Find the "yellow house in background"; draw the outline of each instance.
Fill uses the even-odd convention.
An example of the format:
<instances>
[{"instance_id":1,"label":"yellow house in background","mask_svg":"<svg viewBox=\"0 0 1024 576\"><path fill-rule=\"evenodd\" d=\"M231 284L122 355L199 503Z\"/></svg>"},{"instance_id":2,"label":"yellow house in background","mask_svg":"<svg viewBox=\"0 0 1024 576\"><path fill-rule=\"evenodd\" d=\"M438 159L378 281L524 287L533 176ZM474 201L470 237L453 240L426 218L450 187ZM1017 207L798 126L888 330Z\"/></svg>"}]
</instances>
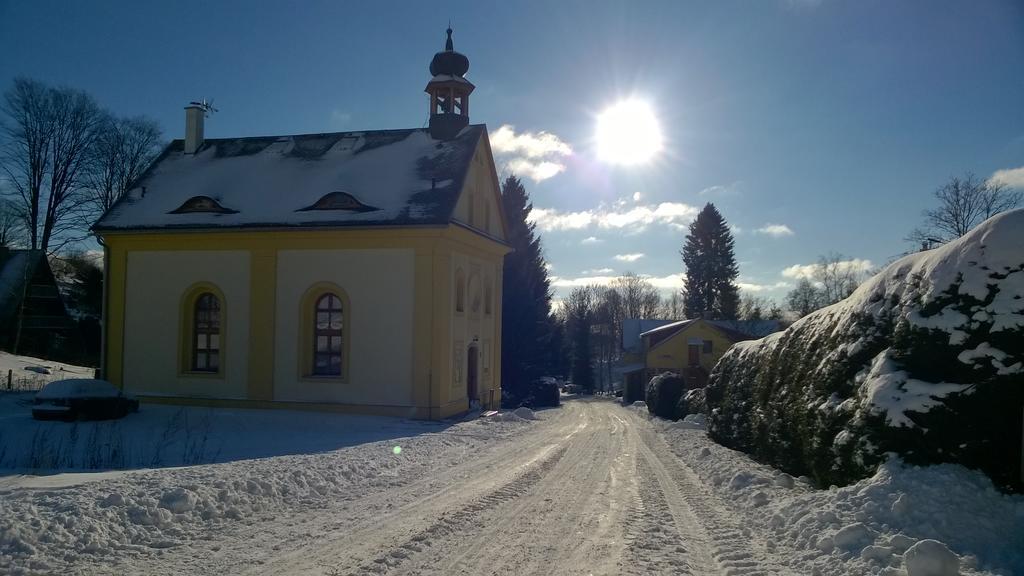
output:
<instances>
[{"instance_id":1,"label":"yellow house in background","mask_svg":"<svg viewBox=\"0 0 1024 576\"><path fill-rule=\"evenodd\" d=\"M469 125L468 98L474 87L465 77L469 59L453 50L449 29L447 46L430 64L430 128L204 140L205 103L186 107L186 139L173 141L142 177L93 227L105 250L104 377L146 401L253 407L315 408L420 418L444 418L475 406L497 407L500 401L502 261L509 250L497 176L485 125Z\"/></svg>"},{"instance_id":2,"label":"yellow house in background","mask_svg":"<svg viewBox=\"0 0 1024 576\"><path fill-rule=\"evenodd\" d=\"M638 351L630 358L633 362L625 375L624 401L642 400L646 383L655 375L665 372L675 372L684 376L687 388L697 388L705 386L711 370L728 349L736 342L753 339L751 335L700 318L669 323L639 334L641 343Z\"/></svg>"}]
</instances>

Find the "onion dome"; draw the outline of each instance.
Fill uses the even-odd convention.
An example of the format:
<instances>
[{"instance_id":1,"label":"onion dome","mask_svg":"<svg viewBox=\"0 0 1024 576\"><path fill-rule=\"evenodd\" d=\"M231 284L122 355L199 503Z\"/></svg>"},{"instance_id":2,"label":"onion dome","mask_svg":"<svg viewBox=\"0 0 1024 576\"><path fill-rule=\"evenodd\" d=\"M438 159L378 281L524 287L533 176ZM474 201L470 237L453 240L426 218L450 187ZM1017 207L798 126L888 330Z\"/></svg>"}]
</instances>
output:
<instances>
[{"instance_id":1,"label":"onion dome","mask_svg":"<svg viewBox=\"0 0 1024 576\"><path fill-rule=\"evenodd\" d=\"M436 53L431 61L429 70L432 76L445 75L449 75L463 77L469 68L469 59L464 55L453 50L452 30L449 26L447 30L447 39L444 51Z\"/></svg>"}]
</instances>

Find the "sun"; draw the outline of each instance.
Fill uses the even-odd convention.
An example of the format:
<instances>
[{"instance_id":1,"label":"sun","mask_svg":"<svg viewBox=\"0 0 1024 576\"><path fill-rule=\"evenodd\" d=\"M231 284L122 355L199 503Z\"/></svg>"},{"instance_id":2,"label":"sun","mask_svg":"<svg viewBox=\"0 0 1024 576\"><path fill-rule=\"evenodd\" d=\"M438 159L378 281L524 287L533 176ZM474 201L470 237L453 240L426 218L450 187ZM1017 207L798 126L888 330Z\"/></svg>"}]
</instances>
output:
<instances>
[{"instance_id":1,"label":"sun","mask_svg":"<svg viewBox=\"0 0 1024 576\"><path fill-rule=\"evenodd\" d=\"M631 165L649 162L662 150L663 143L659 122L651 106L642 100L628 99L614 104L598 115L595 136L598 157L603 161L614 164Z\"/></svg>"}]
</instances>

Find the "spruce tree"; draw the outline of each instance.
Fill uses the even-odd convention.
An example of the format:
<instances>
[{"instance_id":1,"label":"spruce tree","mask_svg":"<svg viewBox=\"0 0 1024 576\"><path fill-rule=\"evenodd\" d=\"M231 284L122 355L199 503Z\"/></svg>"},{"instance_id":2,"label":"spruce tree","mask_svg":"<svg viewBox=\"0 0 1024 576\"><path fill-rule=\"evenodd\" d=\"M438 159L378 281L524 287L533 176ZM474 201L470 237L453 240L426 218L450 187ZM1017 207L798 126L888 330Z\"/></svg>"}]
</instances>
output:
<instances>
[{"instance_id":1,"label":"spruce tree","mask_svg":"<svg viewBox=\"0 0 1024 576\"><path fill-rule=\"evenodd\" d=\"M736 320L739 304L738 288L735 282L739 272L734 253L734 240L725 220L712 203L708 203L690 225L682 253L686 274L684 293L684 310L687 318L700 317L717 320Z\"/></svg>"},{"instance_id":2,"label":"spruce tree","mask_svg":"<svg viewBox=\"0 0 1024 576\"><path fill-rule=\"evenodd\" d=\"M520 401L528 395L531 382L548 372L551 362L550 343L553 329L550 317L551 290L539 237L535 236L535 225L527 220L532 207L528 194L520 180L513 175L505 180L502 187L502 200L507 226L507 241L514 250L504 257L502 303L502 387L514 401Z\"/></svg>"}]
</instances>

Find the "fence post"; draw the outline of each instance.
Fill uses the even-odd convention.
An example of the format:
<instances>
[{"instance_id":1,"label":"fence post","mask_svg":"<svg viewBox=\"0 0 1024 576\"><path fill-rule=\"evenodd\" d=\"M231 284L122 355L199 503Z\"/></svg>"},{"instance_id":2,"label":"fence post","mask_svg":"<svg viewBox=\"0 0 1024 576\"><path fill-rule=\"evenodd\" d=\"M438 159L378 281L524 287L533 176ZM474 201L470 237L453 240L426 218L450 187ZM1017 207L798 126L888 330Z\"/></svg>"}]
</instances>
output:
<instances>
[{"instance_id":1,"label":"fence post","mask_svg":"<svg viewBox=\"0 0 1024 576\"><path fill-rule=\"evenodd\" d=\"M8 369L7 382L7 390L10 391L12 390L12 369Z\"/></svg>"}]
</instances>

